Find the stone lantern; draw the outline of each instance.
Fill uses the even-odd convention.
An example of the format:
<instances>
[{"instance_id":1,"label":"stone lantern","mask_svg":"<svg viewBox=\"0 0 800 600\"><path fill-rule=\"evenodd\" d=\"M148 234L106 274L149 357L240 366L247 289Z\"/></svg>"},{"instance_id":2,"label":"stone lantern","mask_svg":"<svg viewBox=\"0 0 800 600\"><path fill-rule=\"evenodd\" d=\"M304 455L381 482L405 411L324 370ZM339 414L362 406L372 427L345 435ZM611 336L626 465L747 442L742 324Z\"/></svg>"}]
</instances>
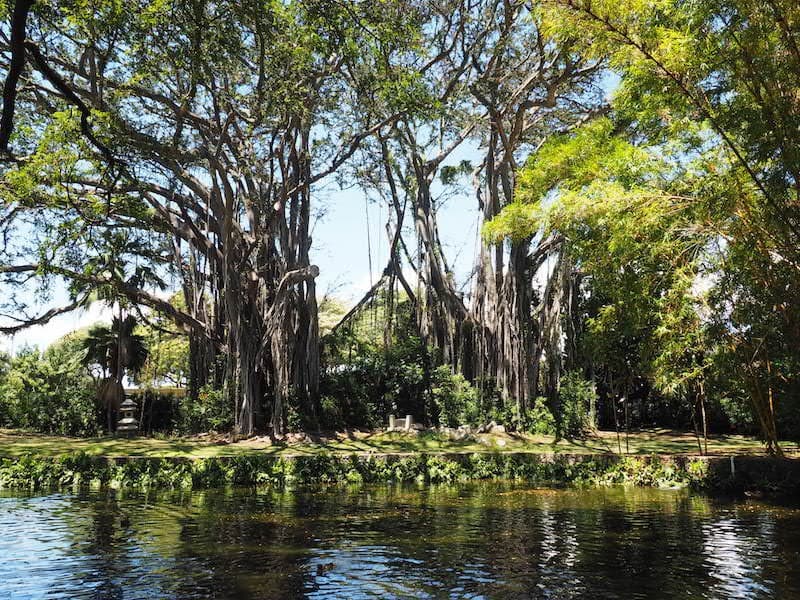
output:
<instances>
[{"instance_id":1,"label":"stone lantern","mask_svg":"<svg viewBox=\"0 0 800 600\"><path fill-rule=\"evenodd\" d=\"M135 416L137 405L133 400L126 395L124 402L120 405L120 418L117 424L117 432L132 436L138 431L139 425L138 421Z\"/></svg>"}]
</instances>

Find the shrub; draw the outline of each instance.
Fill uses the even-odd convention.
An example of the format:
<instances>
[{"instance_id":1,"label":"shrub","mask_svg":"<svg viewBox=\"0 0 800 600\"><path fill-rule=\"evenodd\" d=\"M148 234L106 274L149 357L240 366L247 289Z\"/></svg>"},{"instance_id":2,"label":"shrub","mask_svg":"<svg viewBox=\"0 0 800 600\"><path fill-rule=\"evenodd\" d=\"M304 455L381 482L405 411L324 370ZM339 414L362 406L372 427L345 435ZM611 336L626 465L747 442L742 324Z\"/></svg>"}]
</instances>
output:
<instances>
[{"instance_id":1,"label":"shrub","mask_svg":"<svg viewBox=\"0 0 800 600\"><path fill-rule=\"evenodd\" d=\"M380 420L375 413L382 414L381 410L376 411L375 403L384 401L382 396L376 396L380 390L382 377L375 365L371 361L359 360L351 365L339 365L325 370L322 374L320 384L322 395L322 413L320 417L321 428L332 430L347 427L373 427L378 425Z\"/></svg>"},{"instance_id":2,"label":"shrub","mask_svg":"<svg viewBox=\"0 0 800 600\"><path fill-rule=\"evenodd\" d=\"M54 434L88 436L98 434L101 415L96 402L92 380L82 365L82 356L68 343L60 343L53 346L43 354L34 349L25 349L10 361L0 383L0 420L3 425Z\"/></svg>"},{"instance_id":3,"label":"shrub","mask_svg":"<svg viewBox=\"0 0 800 600\"><path fill-rule=\"evenodd\" d=\"M323 428L330 430L337 430L344 429L347 425L343 416L341 407L336 398L329 396L323 396L320 400L321 411L320 418L320 423Z\"/></svg>"},{"instance_id":4,"label":"shrub","mask_svg":"<svg viewBox=\"0 0 800 600\"><path fill-rule=\"evenodd\" d=\"M550 409L548 408L546 399L542 397L537 397L534 402L533 406L529 412L528 419L529 424L528 429L533 433L541 435L554 435L556 432L556 421Z\"/></svg>"},{"instance_id":5,"label":"shrub","mask_svg":"<svg viewBox=\"0 0 800 600\"><path fill-rule=\"evenodd\" d=\"M719 410L729 429L742 433L754 433L758 431L754 418L751 404L748 399L736 396L724 396L718 399Z\"/></svg>"},{"instance_id":6,"label":"shrub","mask_svg":"<svg viewBox=\"0 0 800 600\"><path fill-rule=\"evenodd\" d=\"M224 431L229 430L233 427L234 419L233 406L225 398L222 390L216 389L210 386L204 386L199 391L197 400L193 402L191 399L187 398L184 404L184 411L181 428L187 431L193 432Z\"/></svg>"},{"instance_id":7,"label":"shrub","mask_svg":"<svg viewBox=\"0 0 800 600\"><path fill-rule=\"evenodd\" d=\"M426 394L428 387L425 376L424 358L418 342L409 341L386 350L362 349L361 353L344 362L328 365L321 374L320 387L322 397L328 397L328 408L323 412L321 425L329 429L339 426L366 427L374 428L386 423L389 414L411 414L421 420L426 414ZM336 422L325 421L332 416Z\"/></svg>"},{"instance_id":8,"label":"shrub","mask_svg":"<svg viewBox=\"0 0 800 600\"><path fill-rule=\"evenodd\" d=\"M559 392L559 413L557 421L557 428L560 435L567 438L580 437L586 434L594 428L595 424L591 422L590 412L596 398L596 394L593 383L585 380L579 372L571 372L566 374L562 380Z\"/></svg>"},{"instance_id":9,"label":"shrub","mask_svg":"<svg viewBox=\"0 0 800 600\"><path fill-rule=\"evenodd\" d=\"M288 458L260 455L207 458L194 460L158 458L144 458L133 460L117 460L78 453L59 457L40 457L28 455L13 459L0 458L0 488L23 488L38 489L79 487L128 488L195 488L266 485L272 486L390 482L450 482L481 479L521 480L532 483L616 484L669 487L685 486L727 489L731 481L713 476L706 461L661 460L657 457L624 456L616 460L599 460L589 457L579 460L558 456L550 459L534 454L477 453L459 458L421 454L410 456L376 456L310 455ZM776 485L766 480L758 484L762 488Z\"/></svg>"},{"instance_id":10,"label":"shrub","mask_svg":"<svg viewBox=\"0 0 800 600\"><path fill-rule=\"evenodd\" d=\"M477 401L477 392L461 374L452 374L449 366L440 366L433 371L432 378L432 386L431 391L433 404L438 414L438 422L449 427L456 427L461 424L474 424L480 417Z\"/></svg>"},{"instance_id":11,"label":"shrub","mask_svg":"<svg viewBox=\"0 0 800 600\"><path fill-rule=\"evenodd\" d=\"M515 402L497 404L491 408L485 418L479 420L483 422L491 421L511 427L516 428L520 426L519 412Z\"/></svg>"}]
</instances>

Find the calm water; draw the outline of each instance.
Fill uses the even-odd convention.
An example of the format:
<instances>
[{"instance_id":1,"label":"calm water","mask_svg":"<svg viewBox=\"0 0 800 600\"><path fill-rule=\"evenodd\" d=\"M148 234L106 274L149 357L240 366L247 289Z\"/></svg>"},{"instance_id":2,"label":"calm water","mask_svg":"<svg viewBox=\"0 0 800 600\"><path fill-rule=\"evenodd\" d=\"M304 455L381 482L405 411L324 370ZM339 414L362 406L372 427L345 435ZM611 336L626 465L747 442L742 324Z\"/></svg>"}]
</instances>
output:
<instances>
[{"instance_id":1,"label":"calm water","mask_svg":"<svg viewBox=\"0 0 800 600\"><path fill-rule=\"evenodd\" d=\"M681 492L638 489L552 490L493 484L446 487L369 487L292 492L212 491L165 494L96 493L40 496L0 495L0 598L389 598L491 597L501 598L800 598L800 510L750 502L723 502Z\"/></svg>"}]
</instances>

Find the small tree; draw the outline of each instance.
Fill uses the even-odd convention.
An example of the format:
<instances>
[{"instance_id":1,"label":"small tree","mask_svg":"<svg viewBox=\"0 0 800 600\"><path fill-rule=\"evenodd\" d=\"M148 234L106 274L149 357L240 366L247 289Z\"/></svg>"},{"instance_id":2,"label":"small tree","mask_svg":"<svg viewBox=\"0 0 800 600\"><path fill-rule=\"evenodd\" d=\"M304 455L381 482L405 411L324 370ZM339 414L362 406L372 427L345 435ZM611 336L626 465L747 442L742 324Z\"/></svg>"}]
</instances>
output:
<instances>
[{"instance_id":1,"label":"small tree","mask_svg":"<svg viewBox=\"0 0 800 600\"><path fill-rule=\"evenodd\" d=\"M108 431L112 431L114 426L114 416L124 398L123 378L126 372L132 375L139 372L143 368L148 356L148 350L143 337L134 332L138 322L134 316L130 315L123 318L115 316L110 327L106 325L96 325L90 329L84 342L86 352L85 363L88 367L99 366L102 380L98 388L98 397L106 411Z\"/></svg>"}]
</instances>

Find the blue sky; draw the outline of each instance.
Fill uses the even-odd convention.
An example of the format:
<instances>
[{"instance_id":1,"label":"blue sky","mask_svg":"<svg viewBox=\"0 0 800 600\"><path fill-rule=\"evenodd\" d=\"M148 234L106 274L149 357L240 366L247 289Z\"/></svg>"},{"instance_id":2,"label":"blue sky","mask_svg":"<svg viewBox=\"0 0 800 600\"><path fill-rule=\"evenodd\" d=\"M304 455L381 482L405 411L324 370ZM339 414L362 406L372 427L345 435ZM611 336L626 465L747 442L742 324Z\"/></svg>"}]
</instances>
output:
<instances>
[{"instance_id":1,"label":"blue sky","mask_svg":"<svg viewBox=\"0 0 800 600\"><path fill-rule=\"evenodd\" d=\"M330 186L317 192L316 202L327 210L327 214L314 225L312 259L320 268L318 289L321 295L329 289L335 289L335 295L348 300L357 300L380 275L388 260L388 243L386 231L387 206L372 201L365 207L365 192L358 188L339 190ZM459 283L467 277L472 267L476 249L479 214L474 192L467 182L459 194L449 198L438 214L439 231L449 263L454 269ZM455 165L464 160L475 160L477 152L466 146L462 149L457 149L444 164ZM372 261L372 273L370 277L367 240L368 232ZM412 223L410 213L406 215L406 227ZM438 185L434 185L434 193L441 191Z\"/></svg>"}]
</instances>

